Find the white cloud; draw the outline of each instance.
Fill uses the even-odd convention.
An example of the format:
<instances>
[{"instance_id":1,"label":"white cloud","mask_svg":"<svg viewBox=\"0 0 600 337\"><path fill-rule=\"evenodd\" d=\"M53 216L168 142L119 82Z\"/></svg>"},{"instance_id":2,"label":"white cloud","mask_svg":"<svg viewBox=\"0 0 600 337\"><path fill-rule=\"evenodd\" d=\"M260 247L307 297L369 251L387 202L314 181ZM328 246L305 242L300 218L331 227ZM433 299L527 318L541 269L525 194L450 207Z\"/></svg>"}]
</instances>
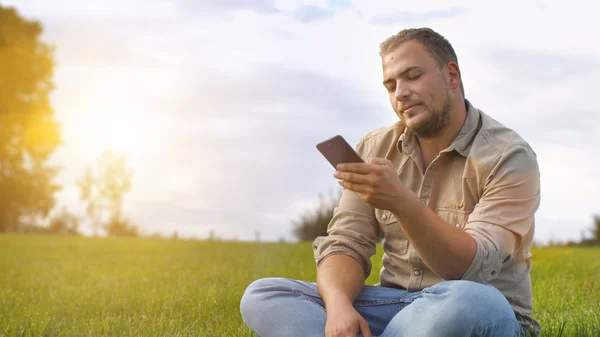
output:
<instances>
[{"instance_id":1,"label":"white cloud","mask_svg":"<svg viewBox=\"0 0 600 337\"><path fill-rule=\"evenodd\" d=\"M26 17L35 16L37 20L41 18L54 17L66 18L75 17L91 17L95 18L100 17L138 18L142 17L147 18L158 18L173 17L176 12L176 8L172 1L152 0L115 0L93 1L83 1L61 0L49 2L44 0L37 0L15 1L4 1L6 5L14 6L21 11Z\"/></svg>"},{"instance_id":2,"label":"white cloud","mask_svg":"<svg viewBox=\"0 0 600 337\"><path fill-rule=\"evenodd\" d=\"M48 40L58 45L57 92L52 96L59 117L64 120L71 145L60 152L59 158L67 164L67 171L61 177L63 183L70 184L93 155L77 147L76 122L87 117L81 107L111 98L110 108L141 111L154 135L147 140L151 150L137 156L133 194L128 199L133 213L150 228L170 230L178 226L204 234L211 225L221 236L254 239L254 229L262 229L264 239L277 239L291 230L287 218L294 218L302 207L332 184L331 169L313 147L318 140L339 132L353 142L373 128L396 120L382 86L378 44L407 25L433 27L449 39L458 54L468 99L488 114L519 132L536 150L542 173L542 204L538 213L538 240L554 237L579 239L581 229L590 226L592 213L599 211L594 194L600 184L599 140L600 115L596 110L594 90L600 73L600 46L591 42L600 28L596 16L598 5L554 2L546 3L512 1L499 6L473 1L454 2L453 7L442 1L414 2L391 1L355 2L349 9L346 2L316 0L297 2L286 0L245 4L262 10L230 11L227 15L189 19L202 15L192 5L185 14L168 2L127 2L117 7L105 2L94 12L77 5L65 10L60 4L28 0L16 4L24 13L47 22ZM308 4L336 14L307 24L290 15L264 14L271 7L288 14ZM85 34L68 33L71 21L82 23L76 27ZM385 15L387 24L373 24L372 19ZM94 13L111 20L91 20ZM73 200L72 188L63 198ZM85 56L87 63L73 66ZM113 29L119 19L123 28ZM143 213L150 208L153 216Z\"/></svg>"}]
</instances>

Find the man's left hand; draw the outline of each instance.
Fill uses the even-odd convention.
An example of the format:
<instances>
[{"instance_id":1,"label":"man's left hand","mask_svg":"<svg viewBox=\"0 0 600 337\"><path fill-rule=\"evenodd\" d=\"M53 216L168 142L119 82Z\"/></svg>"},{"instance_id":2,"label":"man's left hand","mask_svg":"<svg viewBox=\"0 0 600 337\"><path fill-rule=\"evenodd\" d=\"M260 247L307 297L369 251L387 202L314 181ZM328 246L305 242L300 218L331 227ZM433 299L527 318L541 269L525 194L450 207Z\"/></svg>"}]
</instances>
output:
<instances>
[{"instance_id":1,"label":"man's left hand","mask_svg":"<svg viewBox=\"0 0 600 337\"><path fill-rule=\"evenodd\" d=\"M388 210L392 211L397 209L399 204L406 194L407 189L400 180L390 160L382 158L375 157L370 159L368 163L346 163L337 165L337 170L334 174L341 186L352 191L356 192L360 199L364 202L375 208Z\"/></svg>"}]
</instances>

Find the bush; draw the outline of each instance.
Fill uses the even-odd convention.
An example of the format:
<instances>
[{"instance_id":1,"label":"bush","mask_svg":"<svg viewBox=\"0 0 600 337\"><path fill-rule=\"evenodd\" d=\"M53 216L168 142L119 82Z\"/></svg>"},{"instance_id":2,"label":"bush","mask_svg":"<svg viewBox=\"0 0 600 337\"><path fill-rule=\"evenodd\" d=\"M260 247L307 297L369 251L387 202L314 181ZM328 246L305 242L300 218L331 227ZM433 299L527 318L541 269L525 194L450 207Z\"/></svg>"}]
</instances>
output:
<instances>
[{"instance_id":1,"label":"bush","mask_svg":"<svg viewBox=\"0 0 600 337\"><path fill-rule=\"evenodd\" d=\"M109 236L135 237L138 237L140 233L138 227L134 223L129 220L125 219L113 218L104 226L104 228Z\"/></svg>"},{"instance_id":2,"label":"bush","mask_svg":"<svg viewBox=\"0 0 600 337\"><path fill-rule=\"evenodd\" d=\"M327 198L320 194L319 195L319 202L316 209L307 211L306 214L301 215L299 220L293 222L293 234L296 239L300 241L311 241L315 239L319 236L327 236L327 230L333 216L334 209L339 205L339 201L343 190L339 190L338 196L331 195Z\"/></svg>"},{"instance_id":3,"label":"bush","mask_svg":"<svg viewBox=\"0 0 600 337\"><path fill-rule=\"evenodd\" d=\"M47 231L52 234L78 235L80 235L79 230L80 218L68 211L64 206L60 212L50 219L49 225Z\"/></svg>"}]
</instances>

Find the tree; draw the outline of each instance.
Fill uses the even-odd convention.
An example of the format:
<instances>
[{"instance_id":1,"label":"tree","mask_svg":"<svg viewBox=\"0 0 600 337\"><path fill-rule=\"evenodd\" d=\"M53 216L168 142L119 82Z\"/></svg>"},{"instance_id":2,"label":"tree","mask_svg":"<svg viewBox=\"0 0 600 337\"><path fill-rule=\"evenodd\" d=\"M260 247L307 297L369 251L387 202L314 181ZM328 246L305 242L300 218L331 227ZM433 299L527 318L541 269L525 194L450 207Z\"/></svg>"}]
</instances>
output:
<instances>
[{"instance_id":1,"label":"tree","mask_svg":"<svg viewBox=\"0 0 600 337\"><path fill-rule=\"evenodd\" d=\"M216 237L214 229L211 228L209 231L209 232L207 240L210 241L214 241L219 239Z\"/></svg>"},{"instance_id":2,"label":"tree","mask_svg":"<svg viewBox=\"0 0 600 337\"><path fill-rule=\"evenodd\" d=\"M598 216L594 216L594 228L590 230L590 231L592 235L592 239L596 244L600 244L600 215L596 215Z\"/></svg>"},{"instance_id":3,"label":"tree","mask_svg":"<svg viewBox=\"0 0 600 337\"><path fill-rule=\"evenodd\" d=\"M301 215L299 220L293 222L293 234L296 239L300 241L311 241L315 239L319 236L326 236L328 226L331 221L335 207L339 204L342 190L340 192L337 196L330 195L328 199L321 194L319 194L319 203L316 209L308 212L305 214Z\"/></svg>"},{"instance_id":4,"label":"tree","mask_svg":"<svg viewBox=\"0 0 600 337\"><path fill-rule=\"evenodd\" d=\"M124 194L131 190L133 171L127 167L126 157L107 150L102 155L97 162L97 167L95 171L92 167L88 167L84 175L77 183L80 189L80 198L87 203L86 212L92 222L94 235L98 235L98 230L103 226L109 235L136 236L139 234L136 226L129 220L124 219L122 214Z\"/></svg>"},{"instance_id":5,"label":"tree","mask_svg":"<svg viewBox=\"0 0 600 337\"><path fill-rule=\"evenodd\" d=\"M113 216L104 226L106 231L109 236L136 237L140 235L139 230L135 224L130 220L117 217Z\"/></svg>"},{"instance_id":6,"label":"tree","mask_svg":"<svg viewBox=\"0 0 600 337\"><path fill-rule=\"evenodd\" d=\"M0 3L0 192L0 232L13 231L23 231L22 220L23 215L46 217L55 204L55 193L61 188L54 181L59 168L51 166L47 163L50 156L62 142L59 125L54 116L54 112L49 101L49 94L54 88L53 77L54 65L53 54L55 48L40 41L43 28L39 22L26 20L12 7L3 7Z\"/></svg>"},{"instance_id":7,"label":"tree","mask_svg":"<svg viewBox=\"0 0 600 337\"><path fill-rule=\"evenodd\" d=\"M79 227L80 221L79 217L69 212L67 208L63 207L61 211L51 218L49 224L48 229L48 233L55 234L80 235L79 231Z\"/></svg>"},{"instance_id":8,"label":"tree","mask_svg":"<svg viewBox=\"0 0 600 337\"><path fill-rule=\"evenodd\" d=\"M591 238L587 239L582 235L582 239L580 243L580 245L600 245L600 215L597 215L593 217L593 222L594 220L593 226L589 231L591 235Z\"/></svg>"}]
</instances>

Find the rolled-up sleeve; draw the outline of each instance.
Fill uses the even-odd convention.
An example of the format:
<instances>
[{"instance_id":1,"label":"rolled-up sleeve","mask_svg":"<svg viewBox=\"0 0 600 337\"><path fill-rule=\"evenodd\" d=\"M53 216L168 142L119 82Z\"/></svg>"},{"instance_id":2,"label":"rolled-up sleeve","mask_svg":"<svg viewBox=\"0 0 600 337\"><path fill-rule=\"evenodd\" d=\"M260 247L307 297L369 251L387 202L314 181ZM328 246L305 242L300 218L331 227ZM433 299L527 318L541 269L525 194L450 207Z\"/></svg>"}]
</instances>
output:
<instances>
[{"instance_id":1,"label":"rolled-up sleeve","mask_svg":"<svg viewBox=\"0 0 600 337\"><path fill-rule=\"evenodd\" d=\"M507 148L492 166L479 202L469 217L464 230L476 240L476 254L469 267L462 277L463 280L469 280L481 283L487 283L497 277L501 270L503 263L514 257L515 252L519 250L525 236L530 230L534 223L534 215L540 205L540 176L536 156L532 149L524 144L516 144Z\"/></svg>"},{"instance_id":2,"label":"rolled-up sleeve","mask_svg":"<svg viewBox=\"0 0 600 337\"><path fill-rule=\"evenodd\" d=\"M313 243L313 251L315 260L317 267L328 257L332 255L341 254L349 256L355 259L363 268L365 279L370 275L372 266L370 259L376 252L376 245L380 237L380 232L379 225L374 213L374 208L365 203L352 191L344 189L339 204L334 210L333 216L328 226L328 235L317 237ZM368 160L362 139L356 147L357 153L366 161Z\"/></svg>"}]
</instances>

